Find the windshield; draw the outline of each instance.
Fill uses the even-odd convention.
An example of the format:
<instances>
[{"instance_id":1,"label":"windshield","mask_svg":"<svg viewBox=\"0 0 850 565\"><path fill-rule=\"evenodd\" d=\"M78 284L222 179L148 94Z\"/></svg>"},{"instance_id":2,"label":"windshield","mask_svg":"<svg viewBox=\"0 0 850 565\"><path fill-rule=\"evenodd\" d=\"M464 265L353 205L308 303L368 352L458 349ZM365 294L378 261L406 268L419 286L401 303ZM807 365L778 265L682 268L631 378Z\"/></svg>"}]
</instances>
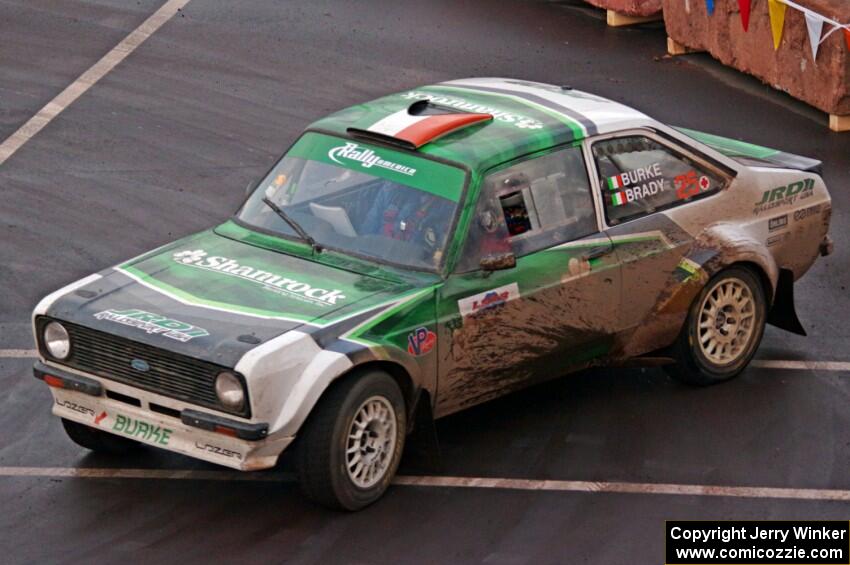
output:
<instances>
[{"instance_id":1,"label":"windshield","mask_svg":"<svg viewBox=\"0 0 850 565\"><path fill-rule=\"evenodd\" d=\"M296 231L262 199L268 199L306 232L319 246L419 269L437 270L441 267L445 247L464 185L465 173L460 168L385 148L311 132L304 135L299 140L263 180L237 215L240 220L250 225L294 238L300 238Z\"/></svg>"}]
</instances>

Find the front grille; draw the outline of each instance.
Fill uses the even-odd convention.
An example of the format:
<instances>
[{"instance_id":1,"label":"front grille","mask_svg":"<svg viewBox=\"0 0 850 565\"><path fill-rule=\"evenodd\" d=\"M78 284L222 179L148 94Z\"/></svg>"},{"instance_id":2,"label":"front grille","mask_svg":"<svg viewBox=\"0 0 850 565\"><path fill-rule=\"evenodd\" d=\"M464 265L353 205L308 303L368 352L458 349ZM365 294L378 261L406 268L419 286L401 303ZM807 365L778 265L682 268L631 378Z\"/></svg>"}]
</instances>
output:
<instances>
[{"instance_id":1,"label":"front grille","mask_svg":"<svg viewBox=\"0 0 850 565\"><path fill-rule=\"evenodd\" d=\"M101 377L191 403L247 417L247 407L242 413L222 406L215 392L215 378L225 367L178 354L113 335L63 321L62 325L68 330L71 343L71 356L60 363ZM133 360L144 360L151 368L143 372L130 367Z\"/></svg>"}]
</instances>

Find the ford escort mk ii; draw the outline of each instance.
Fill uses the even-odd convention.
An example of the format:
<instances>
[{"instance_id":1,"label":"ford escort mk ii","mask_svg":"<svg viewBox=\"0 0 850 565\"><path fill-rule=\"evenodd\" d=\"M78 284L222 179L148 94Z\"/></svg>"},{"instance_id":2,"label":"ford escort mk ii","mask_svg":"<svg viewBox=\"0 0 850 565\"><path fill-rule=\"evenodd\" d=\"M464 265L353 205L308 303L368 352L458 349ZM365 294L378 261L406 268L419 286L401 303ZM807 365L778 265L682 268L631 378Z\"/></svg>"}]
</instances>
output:
<instances>
[{"instance_id":1,"label":"ford escort mk ii","mask_svg":"<svg viewBox=\"0 0 850 565\"><path fill-rule=\"evenodd\" d=\"M291 443L303 491L322 504L355 510L376 500L392 481L409 431L438 418L530 384L594 365L644 362L663 365L673 377L690 384L712 384L738 375L752 359L767 323L804 334L794 309L793 285L832 244L827 234L832 206L817 161L729 139L667 126L627 106L569 88L509 79L463 79L394 94L337 112L311 125L249 193L247 200L229 221L73 283L40 301L32 319L40 358L33 370L53 391L54 409L72 440L89 449L122 453L143 443L241 470L269 469Z\"/></svg>"}]
</instances>

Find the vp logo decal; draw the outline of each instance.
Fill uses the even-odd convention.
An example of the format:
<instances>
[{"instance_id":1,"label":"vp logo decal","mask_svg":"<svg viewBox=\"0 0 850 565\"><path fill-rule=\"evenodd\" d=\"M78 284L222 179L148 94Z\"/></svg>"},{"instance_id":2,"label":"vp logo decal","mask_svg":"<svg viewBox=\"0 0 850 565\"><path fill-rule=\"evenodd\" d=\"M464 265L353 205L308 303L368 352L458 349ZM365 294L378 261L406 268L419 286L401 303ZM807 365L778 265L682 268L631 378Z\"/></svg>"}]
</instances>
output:
<instances>
[{"instance_id":1,"label":"vp logo decal","mask_svg":"<svg viewBox=\"0 0 850 565\"><path fill-rule=\"evenodd\" d=\"M433 348L437 340L436 334L424 327L419 327L408 335L408 353L414 356L420 356L429 353Z\"/></svg>"}]
</instances>

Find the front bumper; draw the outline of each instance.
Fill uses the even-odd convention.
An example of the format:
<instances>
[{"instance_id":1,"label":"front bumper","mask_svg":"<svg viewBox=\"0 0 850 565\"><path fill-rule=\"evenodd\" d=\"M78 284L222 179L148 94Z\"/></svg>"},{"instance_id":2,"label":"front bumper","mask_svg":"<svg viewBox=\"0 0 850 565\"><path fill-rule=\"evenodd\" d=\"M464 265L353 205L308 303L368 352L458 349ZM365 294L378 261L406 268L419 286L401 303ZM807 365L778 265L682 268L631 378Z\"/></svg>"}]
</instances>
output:
<instances>
[{"instance_id":1,"label":"front bumper","mask_svg":"<svg viewBox=\"0 0 850 565\"><path fill-rule=\"evenodd\" d=\"M172 411L170 416L150 410L150 404L158 405L161 400L157 395L89 375L58 368L37 362L34 367L34 375L48 384L54 399L53 414L106 432L195 458L240 470L258 470L274 467L279 455L292 441L294 437L266 437L267 425L244 423L188 408ZM127 398L137 401L138 405L128 403Z\"/></svg>"}]
</instances>

